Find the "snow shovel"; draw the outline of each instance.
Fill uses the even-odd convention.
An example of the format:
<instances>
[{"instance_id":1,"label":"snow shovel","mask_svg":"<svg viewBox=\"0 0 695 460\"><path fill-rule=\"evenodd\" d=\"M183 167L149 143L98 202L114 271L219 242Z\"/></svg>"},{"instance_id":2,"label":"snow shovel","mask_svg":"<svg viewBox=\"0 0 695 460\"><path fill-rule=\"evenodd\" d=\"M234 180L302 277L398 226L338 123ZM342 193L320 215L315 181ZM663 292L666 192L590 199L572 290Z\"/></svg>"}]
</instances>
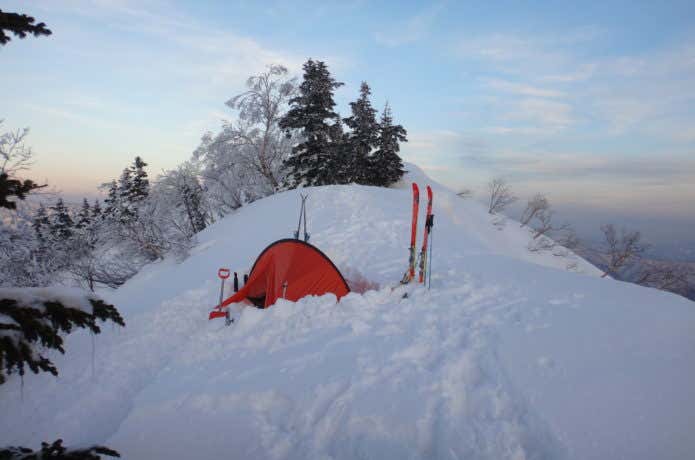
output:
<instances>
[{"instance_id":1,"label":"snow shovel","mask_svg":"<svg viewBox=\"0 0 695 460\"><path fill-rule=\"evenodd\" d=\"M209 319L212 319L222 317L226 318L226 324L229 325L233 321L229 316L229 311L222 311L222 305L224 293L224 288L225 280L229 278L230 274L230 270L226 268L220 268L218 271L218 276L221 280L220 300L216 310L209 313Z\"/></svg>"}]
</instances>

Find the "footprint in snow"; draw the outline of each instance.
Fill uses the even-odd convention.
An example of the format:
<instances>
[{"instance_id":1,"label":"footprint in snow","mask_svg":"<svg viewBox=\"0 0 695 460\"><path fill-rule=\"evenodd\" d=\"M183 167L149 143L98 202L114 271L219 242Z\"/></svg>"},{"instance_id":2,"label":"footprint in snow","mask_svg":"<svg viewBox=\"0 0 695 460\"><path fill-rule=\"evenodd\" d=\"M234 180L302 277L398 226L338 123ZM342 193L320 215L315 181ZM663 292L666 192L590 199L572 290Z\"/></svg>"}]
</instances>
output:
<instances>
[{"instance_id":1,"label":"footprint in snow","mask_svg":"<svg viewBox=\"0 0 695 460\"><path fill-rule=\"evenodd\" d=\"M536 362L539 367L540 368L544 370L549 371L555 370L556 366L556 364L554 360L550 357L546 356L542 356L537 358Z\"/></svg>"}]
</instances>

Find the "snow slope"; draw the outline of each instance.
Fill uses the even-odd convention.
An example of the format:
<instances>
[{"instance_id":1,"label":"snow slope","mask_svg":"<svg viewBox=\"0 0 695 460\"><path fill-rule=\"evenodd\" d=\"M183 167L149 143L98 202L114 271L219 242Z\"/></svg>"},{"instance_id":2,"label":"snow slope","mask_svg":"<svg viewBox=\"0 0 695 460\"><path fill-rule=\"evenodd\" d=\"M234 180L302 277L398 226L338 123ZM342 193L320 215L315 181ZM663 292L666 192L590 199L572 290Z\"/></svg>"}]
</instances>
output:
<instances>
[{"instance_id":1,"label":"snow slope","mask_svg":"<svg viewBox=\"0 0 695 460\"><path fill-rule=\"evenodd\" d=\"M695 333L695 304L677 296L601 278L597 269L573 255L531 254L525 249L530 236L511 220L500 230L481 205L435 185L434 272L431 291L411 285L408 298L402 298L403 288L392 289L405 270L411 194L406 180L400 189L336 186L309 189L308 216L312 242L324 251L348 277L364 277L380 287L362 294L351 293L337 304L332 296L310 297L295 304L283 301L268 310L235 309L236 323L231 328L206 317L218 294L217 267L246 270L266 245L295 231L299 197L294 190L253 203L202 232L191 256L181 264L170 261L150 265L121 288L106 295L124 314L126 329L106 329L93 345L90 335L77 333L68 338L66 356L55 356L61 377L27 375L22 391L18 378L0 388L0 444L30 444L63 436L67 444L104 442L129 458L448 458L452 459L551 458L692 458L695 447ZM424 186L429 181L413 166L410 176Z\"/></svg>"}]
</instances>

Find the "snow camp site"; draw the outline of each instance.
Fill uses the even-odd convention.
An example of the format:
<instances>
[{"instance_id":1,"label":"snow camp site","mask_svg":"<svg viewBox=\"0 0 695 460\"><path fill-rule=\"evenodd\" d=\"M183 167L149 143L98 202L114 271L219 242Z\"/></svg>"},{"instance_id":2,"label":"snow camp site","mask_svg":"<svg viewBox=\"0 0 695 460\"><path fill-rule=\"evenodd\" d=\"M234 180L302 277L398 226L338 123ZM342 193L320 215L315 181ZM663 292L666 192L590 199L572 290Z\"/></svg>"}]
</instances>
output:
<instances>
[{"instance_id":1,"label":"snow camp site","mask_svg":"<svg viewBox=\"0 0 695 460\"><path fill-rule=\"evenodd\" d=\"M72 445L105 443L127 459L253 458L258 459L513 459L686 459L695 456L695 313L692 302L673 294L601 278L601 271L571 253L528 252L529 234L514 221L498 222L474 199L461 199L412 166L399 187L330 186L288 191L252 203L202 231L190 256L180 263L172 259L149 265L119 289L100 294L119 308L128 326L104 330L96 339L82 331L66 337L66 355L50 355L60 370L59 378L47 374L10 377L0 398L0 445L33 445L59 436ZM303 297L295 303L281 298L265 310L233 302L229 306L231 325L208 316L219 300L218 267L245 274L269 243L294 236L301 193L309 193L306 207L309 242L327 256L348 283L364 287L337 299L333 294ZM398 286L408 262L411 181L434 190L431 288L418 283ZM232 295L232 283L226 283L225 298ZM423 229L418 225L418 248Z\"/></svg>"}]
</instances>

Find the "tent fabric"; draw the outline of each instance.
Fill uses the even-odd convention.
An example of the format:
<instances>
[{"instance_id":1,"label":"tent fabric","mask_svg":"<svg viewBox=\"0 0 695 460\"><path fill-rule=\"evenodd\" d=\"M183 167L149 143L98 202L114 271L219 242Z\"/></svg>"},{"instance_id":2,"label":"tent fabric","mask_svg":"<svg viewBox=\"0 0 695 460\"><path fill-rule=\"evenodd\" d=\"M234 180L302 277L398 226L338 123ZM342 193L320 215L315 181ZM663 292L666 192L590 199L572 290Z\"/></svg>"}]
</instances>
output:
<instances>
[{"instance_id":1,"label":"tent fabric","mask_svg":"<svg viewBox=\"0 0 695 460\"><path fill-rule=\"evenodd\" d=\"M284 298L291 301L296 301L308 295L321 295L332 292L339 299L350 292L348 285L339 271L326 255L313 245L297 239L283 239L273 243L263 250L255 262L245 285L236 293L221 303L221 308L237 302L248 301L261 308L266 308L276 303L278 298Z\"/></svg>"}]
</instances>

